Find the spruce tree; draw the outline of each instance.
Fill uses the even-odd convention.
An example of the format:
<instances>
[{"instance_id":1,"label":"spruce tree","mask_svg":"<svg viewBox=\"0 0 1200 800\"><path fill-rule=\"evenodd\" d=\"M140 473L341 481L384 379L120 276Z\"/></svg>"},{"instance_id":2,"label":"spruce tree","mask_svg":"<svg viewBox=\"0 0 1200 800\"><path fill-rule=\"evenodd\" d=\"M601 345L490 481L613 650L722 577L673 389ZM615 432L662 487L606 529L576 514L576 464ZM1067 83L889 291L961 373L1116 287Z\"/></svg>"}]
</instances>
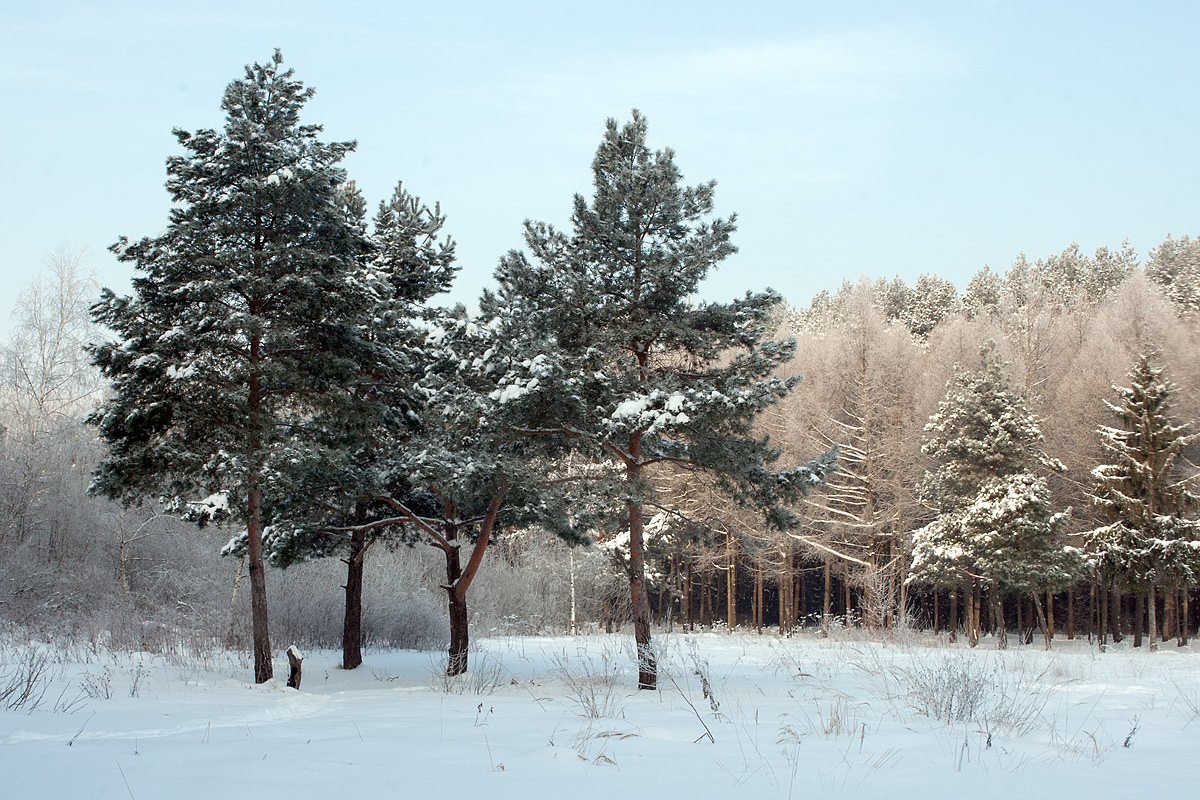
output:
<instances>
[{"instance_id":1,"label":"spruce tree","mask_svg":"<svg viewBox=\"0 0 1200 800\"><path fill-rule=\"evenodd\" d=\"M544 223L526 223L527 253L511 251L497 269L498 291L486 293L480 305L486 321L524 353L509 366L496 397L504 410L505 424L524 434L545 460L569 454L594 467L558 485L576 491L572 512L561 519L562 526L628 536L626 565L637 650L640 688L655 688L656 678L645 573L644 527L648 508L671 511L671 499L653 493L653 471L665 467L711 472L737 499L768 507L776 524L796 524L796 516L780 507L822 480L831 460L774 473L767 468L779 453L753 429L756 415L785 395L794 382L773 376L778 367L791 357L795 343L768 339L771 317L781 298L773 292L751 293L730 303L700 303L695 295L703 278L733 251L734 219L712 218L714 183L685 186L671 150L651 151L646 142L646 120L636 112L624 126L611 119L593 162L594 194L590 200L576 195L569 234Z\"/></svg>"},{"instance_id":2,"label":"spruce tree","mask_svg":"<svg viewBox=\"0 0 1200 800\"><path fill-rule=\"evenodd\" d=\"M999 600L1001 590L1029 593L1043 616L1039 593L1068 583L1079 571L1076 552L1057 543L1066 517L1051 512L1045 480L1034 474L1039 467L1060 470L1062 465L1043 453L1041 432L1034 416L1027 411L1023 398L1011 387L994 343L989 342L981 351L978 371L957 369L937 410L928 422L922 451L935 461L920 487L923 498L937 517L913 534L913 559L909 581L967 592L967 626L971 645L978 644L981 590L986 583L1003 634Z\"/></svg>"},{"instance_id":3,"label":"spruce tree","mask_svg":"<svg viewBox=\"0 0 1200 800\"><path fill-rule=\"evenodd\" d=\"M345 411L346 387L370 369L373 352L360 334L361 320L370 308L370 289L360 278L369 243L345 209L341 161L355 144L321 142L320 126L300 124L300 112L314 91L295 79L278 52L265 64L254 64L226 88L222 102L225 120L222 130L174 131L183 153L167 160L167 187L173 203L165 232L131 243L123 237L111 250L137 271L131 296L119 297L107 289L94 309L94 319L118 337L92 349L95 362L112 383L112 395L92 417L111 449L97 469L93 491L128 501L157 496L202 521L225 517L245 527L252 591L255 680L260 683L272 677L262 539L271 499L266 487L295 456L296 444Z\"/></svg>"},{"instance_id":4,"label":"spruce tree","mask_svg":"<svg viewBox=\"0 0 1200 800\"><path fill-rule=\"evenodd\" d=\"M1111 521L1086 533L1089 549L1099 568L1132 591L1149 595L1151 649L1155 641L1155 587L1176 589L1195 586L1200 578L1200 521L1193 516L1200 499L1190 488L1198 476L1185 468L1184 451L1200 434L1187 432L1191 423L1175 425L1169 412L1175 388L1149 356L1141 356L1129 373L1129 387L1113 386L1118 402L1104 401L1119 423L1118 427L1104 426L1098 430L1104 451L1111 460L1094 468L1093 504Z\"/></svg>"}]
</instances>

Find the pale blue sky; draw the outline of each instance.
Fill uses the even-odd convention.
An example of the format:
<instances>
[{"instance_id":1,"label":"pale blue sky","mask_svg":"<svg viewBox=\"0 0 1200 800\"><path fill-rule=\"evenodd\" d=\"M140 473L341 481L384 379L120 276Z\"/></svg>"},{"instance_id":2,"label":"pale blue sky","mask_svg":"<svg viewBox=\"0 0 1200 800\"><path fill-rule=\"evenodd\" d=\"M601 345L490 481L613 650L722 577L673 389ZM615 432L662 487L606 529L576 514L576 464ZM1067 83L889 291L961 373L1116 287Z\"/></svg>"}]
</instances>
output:
<instances>
[{"instance_id":1,"label":"pale blue sky","mask_svg":"<svg viewBox=\"0 0 1200 800\"><path fill-rule=\"evenodd\" d=\"M1128 240L1142 253L1169 234L1200 234L1200 45L1200 3L750 3L515 3L307 2L105 3L48 1L5 5L0 26L0 246L0 326L5 326L13 297L53 249L85 245L103 283L122 289L130 273L104 250L117 236L154 234L166 223L163 160L177 150L170 129L219 126L221 89L249 62L266 60L278 45L301 79L318 89L305 121L325 124L327 137L359 141L346 166L374 206L400 178L426 201L441 201L464 268L452 299L470 301L488 281L498 256L519 244L525 217L566 224L573 192L589 192L589 164L608 116L626 117L633 106L648 115L652 146L672 146L688 181L718 180L718 213L739 213L738 252L706 285L706 295L717 300L770 284L796 304L857 275L939 273L960 283L985 263L1004 269L1021 250L1037 258L1077 241L1087 250Z\"/></svg>"}]
</instances>

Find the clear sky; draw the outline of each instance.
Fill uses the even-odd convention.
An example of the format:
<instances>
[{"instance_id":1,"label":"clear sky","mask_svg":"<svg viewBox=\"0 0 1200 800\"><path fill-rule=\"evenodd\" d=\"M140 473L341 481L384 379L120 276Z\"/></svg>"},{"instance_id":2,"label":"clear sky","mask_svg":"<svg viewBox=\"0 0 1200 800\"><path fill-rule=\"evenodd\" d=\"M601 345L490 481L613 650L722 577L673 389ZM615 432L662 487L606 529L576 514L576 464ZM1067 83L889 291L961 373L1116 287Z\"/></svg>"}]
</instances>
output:
<instances>
[{"instance_id":1,"label":"clear sky","mask_svg":"<svg viewBox=\"0 0 1200 800\"><path fill-rule=\"evenodd\" d=\"M56 248L85 247L101 282L123 290L130 273L104 249L118 237L159 233L166 221L164 158L178 151L170 130L220 126L223 85L279 47L300 78L318 90L304 121L325 124L327 138L358 140L346 166L374 206L400 180L424 199L441 201L463 268L453 300L472 301L504 251L520 245L524 218L566 224L572 193L590 190L590 162L606 119L639 107L648 117L651 145L672 147L688 181L718 180L717 213L738 212L740 250L704 287L713 300L772 285L796 305L850 277L934 272L960 284L985 263L1002 270L1022 251L1039 258L1077 241L1087 250L1128 240L1142 253L1169 234L1200 234L1200 3L1191 3L630 2L301 2L9 2L0 17L0 327L6 326L14 296Z\"/></svg>"}]
</instances>

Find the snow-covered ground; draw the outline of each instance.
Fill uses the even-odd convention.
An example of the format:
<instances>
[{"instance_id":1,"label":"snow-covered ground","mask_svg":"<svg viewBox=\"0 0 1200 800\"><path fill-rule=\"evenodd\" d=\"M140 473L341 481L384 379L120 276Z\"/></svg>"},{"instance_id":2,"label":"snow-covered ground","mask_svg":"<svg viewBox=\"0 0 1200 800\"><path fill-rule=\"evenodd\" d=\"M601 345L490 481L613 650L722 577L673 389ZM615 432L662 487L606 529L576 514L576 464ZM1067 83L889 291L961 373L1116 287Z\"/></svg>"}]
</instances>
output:
<instances>
[{"instance_id":1,"label":"snow-covered ground","mask_svg":"<svg viewBox=\"0 0 1200 800\"><path fill-rule=\"evenodd\" d=\"M337 652L307 653L302 690L248 684L250 667L233 654L168 658L54 650L45 674L54 679L37 710L0 710L0 796L12 798L359 798L720 797L1055 798L1188 798L1200 795L1195 766L1200 739L1200 650L1165 644L1157 654L1119 645L1102 654L1084 641L1057 641L1049 654L1032 644L997 653L986 638L977 651L928 637L882 642L867 639L676 633L657 636L662 675L659 690L637 692L628 636L487 639L473 655L473 673L450 683L437 675L441 654L371 651L353 672L339 670ZM30 652L10 642L0 650L0 676L13 673Z\"/></svg>"}]
</instances>

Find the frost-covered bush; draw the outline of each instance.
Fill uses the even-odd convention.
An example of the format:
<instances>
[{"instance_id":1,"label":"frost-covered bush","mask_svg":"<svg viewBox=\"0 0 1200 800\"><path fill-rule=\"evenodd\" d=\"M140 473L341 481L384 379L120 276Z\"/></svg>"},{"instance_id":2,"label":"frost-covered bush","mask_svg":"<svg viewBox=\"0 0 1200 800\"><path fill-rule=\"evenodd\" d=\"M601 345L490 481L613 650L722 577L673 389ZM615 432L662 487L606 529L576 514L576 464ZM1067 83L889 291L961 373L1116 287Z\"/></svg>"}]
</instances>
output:
<instances>
[{"instance_id":1,"label":"frost-covered bush","mask_svg":"<svg viewBox=\"0 0 1200 800\"><path fill-rule=\"evenodd\" d=\"M1040 675L1032 676L1022 670L1010 670L1003 660L988 658L978 658L960 654L952 654L920 659L908 666L895 668L895 676L906 690L907 700L913 710L920 714L949 723L975 722L987 725L989 729L1001 728L1016 733L1025 733L1036 724L1047 701L1049 688L1040 682Z\"/></svg>"}]
</instances>

